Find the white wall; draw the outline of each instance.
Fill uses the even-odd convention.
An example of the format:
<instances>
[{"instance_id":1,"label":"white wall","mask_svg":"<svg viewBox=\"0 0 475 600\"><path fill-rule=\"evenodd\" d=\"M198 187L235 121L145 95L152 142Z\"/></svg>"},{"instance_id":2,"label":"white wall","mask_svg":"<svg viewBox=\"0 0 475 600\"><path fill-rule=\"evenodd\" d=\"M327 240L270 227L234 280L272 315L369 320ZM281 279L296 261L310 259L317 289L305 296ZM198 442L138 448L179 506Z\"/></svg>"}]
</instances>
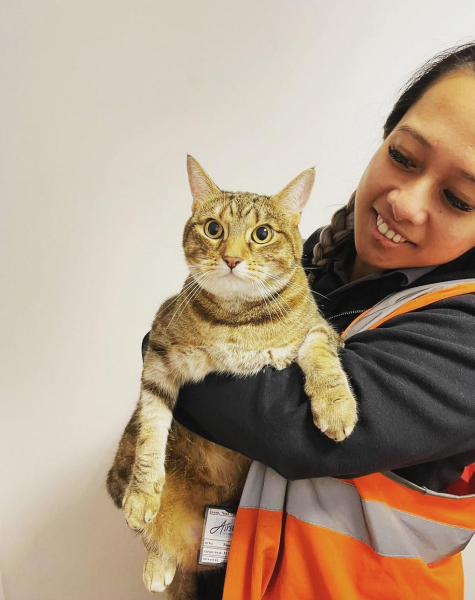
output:
<instances>
[{"instance_id":1,"label":"white wall","mask_svg":"<svg viewBox=\"0 0 475 600\"><path fill-rule=\"evenodd\" d=\"M186 152L193 154L222 187L274 193L305 168L316 164L317 185L301 226L304 237L328 220L335 207L347 201L379 140L380 127L400 85L419 63L440 49L475 36L475 6L471 0L400 0L396 3L370 1L242 0L233 3L220 0L134 0L4 0L0 19L1 209L2 342L0 359L4 369L0 425L0 563L6 600L137 600L150 597L141 584L143 548L105 494L104 481L120 435L138 397L141 366L140 343L161 301L180 287L185 271L180 249L182 229L191 209L185 167ZM475 600L474 551L467 553L468 597Z\"/></svg>"}]
</instances>

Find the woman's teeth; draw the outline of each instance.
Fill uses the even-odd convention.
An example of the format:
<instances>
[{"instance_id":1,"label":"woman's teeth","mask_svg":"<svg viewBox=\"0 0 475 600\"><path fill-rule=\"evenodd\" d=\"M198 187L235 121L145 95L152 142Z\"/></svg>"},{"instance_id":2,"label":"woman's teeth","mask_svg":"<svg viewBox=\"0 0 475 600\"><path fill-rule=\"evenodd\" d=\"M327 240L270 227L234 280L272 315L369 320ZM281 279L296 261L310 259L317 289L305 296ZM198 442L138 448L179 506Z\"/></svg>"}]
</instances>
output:
<instances>
[{"instance_id":1,"label":"woman's teeth","mask_svg":"<svg viewBox=\"0 0 475 600\"><path fill-rule=\"evenodd\" d=\"M386 237L394 242L398 243L402 243L407 240L389 228L390 227L386 224L378 213L377 216L377 227L378 231Z\"/></svg>"}]
</instances>

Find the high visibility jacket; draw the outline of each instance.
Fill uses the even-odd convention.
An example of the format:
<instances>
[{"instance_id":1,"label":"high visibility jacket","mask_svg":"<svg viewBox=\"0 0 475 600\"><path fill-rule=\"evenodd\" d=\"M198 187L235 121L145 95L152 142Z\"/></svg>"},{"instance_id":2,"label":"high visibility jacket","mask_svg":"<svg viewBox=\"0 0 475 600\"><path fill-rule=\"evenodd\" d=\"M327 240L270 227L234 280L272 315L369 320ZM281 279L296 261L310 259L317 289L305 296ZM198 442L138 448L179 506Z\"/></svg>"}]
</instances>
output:
<instances>
[{"instance_id":1,"label":"high visibility jacket","mask_svg":"<svg viewBox=\"0 0 475 600\"><path fill-rule=\"evenodd\" d=\"M251 466L238 510L227 570L223 600L453 600L463 600L463 578L461 553L475 532L475 481L473 464L465 470L463 477L442 494L418 486L390 472L378 473L351 479L328 477L294 481L288 481L256 460ZM341 335L345 339L367 329L374 329L391 318L453 296L475 292L475 278L417 287L391 295L358 317Z\"/></svg>"}]
</instances>

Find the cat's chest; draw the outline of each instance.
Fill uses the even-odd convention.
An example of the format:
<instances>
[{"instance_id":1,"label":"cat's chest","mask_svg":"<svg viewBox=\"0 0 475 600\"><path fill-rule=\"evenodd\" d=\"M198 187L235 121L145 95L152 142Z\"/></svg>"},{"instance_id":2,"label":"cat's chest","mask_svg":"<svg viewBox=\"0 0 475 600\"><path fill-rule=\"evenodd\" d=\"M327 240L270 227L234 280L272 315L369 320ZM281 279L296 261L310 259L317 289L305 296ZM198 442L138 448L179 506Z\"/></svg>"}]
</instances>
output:
<instances>
[{"instance_id":1,"label":"cat's chest","mask_svg":"<svg viewBox=\"0 0 475 600\"><path fill-rule=\"evenodd\" d=\"M298 351L298 346L294 344L276 348L256 349L239 347L227 344L215 344L210 346L203 345L183 351L176 351L170 357L171 367L175 370L181 371L186 380L199 380L211 372L226 372L238 374L255 374L267 365L271 365L277 369L283 369L296 359Z\"/></svg>"},{"instance_id":2,"label":"cat's chest","mask_svg":"<svg viewBox=\"0 0 475 600\"><path fill-rule=\"evenodd\" d=\"M211 359L216 367L220 367L234 372L243 373L256 373L268 364L278 369L288 366L297 356L298 348L295 344L287 345L288 346L261 349L243 348L236 346L225 345L221 346L217 345L213 346L208 349Z\"/></svg>"}]
</instances>

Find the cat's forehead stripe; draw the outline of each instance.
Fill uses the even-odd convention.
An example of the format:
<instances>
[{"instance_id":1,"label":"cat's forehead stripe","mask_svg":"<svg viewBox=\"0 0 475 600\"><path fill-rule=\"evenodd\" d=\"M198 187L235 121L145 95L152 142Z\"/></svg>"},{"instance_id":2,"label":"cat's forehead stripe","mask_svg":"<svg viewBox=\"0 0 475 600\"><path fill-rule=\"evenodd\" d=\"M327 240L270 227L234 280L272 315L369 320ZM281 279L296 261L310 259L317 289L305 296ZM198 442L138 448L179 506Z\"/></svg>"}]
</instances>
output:
<instances>
[{"instance_id":1,"label":"cat's forehead stripe","mask_svg":"<svg viewBox=\"0 0 475 600\"><path fill-rule=\"evenodd\" d=\"M256 194L226 192L223 196L221 204L222 210L220 211L222 216L232 219L245 219L255 223L273 214L272 205L268 203L269 197Z\"/></svg>"}]
</instances>

